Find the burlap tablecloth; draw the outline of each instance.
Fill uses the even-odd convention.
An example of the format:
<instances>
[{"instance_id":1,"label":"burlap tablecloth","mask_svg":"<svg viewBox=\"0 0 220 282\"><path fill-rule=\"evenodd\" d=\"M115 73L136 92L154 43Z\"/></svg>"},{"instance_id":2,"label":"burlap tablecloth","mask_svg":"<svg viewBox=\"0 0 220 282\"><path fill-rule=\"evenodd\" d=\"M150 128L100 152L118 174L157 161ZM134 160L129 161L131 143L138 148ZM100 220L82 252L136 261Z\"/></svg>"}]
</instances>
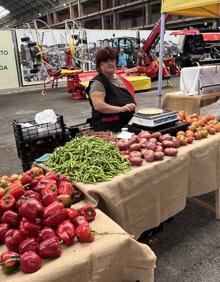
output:
<instances>
[{"instance_id":1,"label":"burlap tablecloth","mask_svg":"<svg viewBox=\"0 0 220 282\"><path fill-rule=\"evenodd\" d=\"M188 168L188 172L186 176L188 178L187 197L192 197L202 195L218 189L220 185L220 133L215 134L217 135L211 136L209 134L208 138L197 141L194 141L194 143L180 148L180 155L187 155L189 161Z\"/></svg>"},{"instance_id":2,"label":"burlap tablecloth","mask_svg":"<svg viewBox=\"0 0 220 282\"><path fill-rule=\"evenodd\" d=\"M162 222L184 209L186 202L186 198L204 194L218 189L220 177L220 132L214 136L210 136L206 139L201 140L189 145L180 148L177 157L167 157L161 162L146 163L140 167L131 169L127 174L118 176L109 182L100 183L93 185L86 185L81 183L77 183L78 188L87 196L84 202L93 204L99 208L109 216L129 233L135 235L136 239L143 232L157 226Z\"/></svg>"},{"instance_id":3,"label":"burlap tablecloth","mask_svg":"<svg viewBox=\"0 0 220 282\"><path fill-rule=\"evenodd\" d=\"M77 186L86 196L85 202L90 203L96 206L109 216L128 232L138 238L143 231L147 230L159 225L163 221L176 214L184 208L186 204L186 200L188 181L187 177L189 160L187 155L180 154L176 157L167 157L163 162L158 162L146 163L140 167L132 168L127 174L114 177L112 181L94 184L95 185L87 185L77 182Z\"/></svg>"},{"instance_id":4,"label":"burlap tablecloth","mask_svg":"<svg viewBox=\"0 0 220 282\"><path fill-rule=\"evenodd\" d=\"M65 249L60 258L52 260L44 260L42 267L40 270L32 274L24 274L20 271L10 275L5 275L0 272L0 281L9 282L72 282L134 282L138 280L142 282L154 282L154 271L156 259L155 255L147 245L141 244L136 241L132 238L120 227L108 217L99 210L97 210L97 216L95 221L91 223L93 229L100 233L105 232L113 233L114 234L100 235L96 235L96 240L92 243L77 243ZM4 247L0 247L0 251L2 251Z\"/></svg>"},{"instance_id":5,"label":"burlap tablecloth","mask_svg":"<svg viewBox=\"0 0 220 282\"><path fill-rule=\"evenodd\" d=\"M166 110L179 111L184 111L190 114L196 113L200 114L200 108L207 105L211 104L215 102L219 99L220 96L220 92L212 93L208 94L200 95L189 96L184 94L180 94L180 90L179 92L167 93L164 97L162 103L162 109Z\"/></svg>"}]
</instances>

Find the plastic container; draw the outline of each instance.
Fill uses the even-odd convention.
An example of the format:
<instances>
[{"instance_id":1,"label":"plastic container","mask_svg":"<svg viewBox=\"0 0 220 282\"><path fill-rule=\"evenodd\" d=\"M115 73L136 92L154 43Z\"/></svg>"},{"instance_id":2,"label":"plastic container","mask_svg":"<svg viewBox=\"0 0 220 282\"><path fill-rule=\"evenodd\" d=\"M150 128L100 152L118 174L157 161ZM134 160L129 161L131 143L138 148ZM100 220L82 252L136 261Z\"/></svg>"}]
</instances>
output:
<instances>
[{"instance_id":1,"label":"plastic container","mask_svg":"<svg viewBox=\"0 0 220 282\"><path fill-rule=\"evenodd\" d=\"M63 117L57 114L57 122L55 123L36 124L35 121L21 122L14 120L12 121L13 125L18 157L21 159L23 170L25 171L29 169L34 161L46 153L52 153L56 147L60 146L65 144L66 140L65 123L64 125ZM26 123L27 126L21 126Z\"/></svg>"},{"instance_id":2,"label":"plastic container","mask_svg":"<svg viewBox=\"0 0 220 282\"><path fill-rule=\"evenodd\" d=\"M59 134L63 134L64 137L65 135L65 126L62 115L57 115L57 122L55 123L50 123L36 124L35 120L29 121L27 121L23 122L14 120L12 121L13 125L14 133L16 141L17 142L21 142L33 140L41 138Z\"/></svg>"},{"instance_id":3,"label":"plastic container","mask_svg":"<svg viewBox=\"0 0 220 282\"><path fill-rule=\"evenodd\" d=\"M82 123L71 126L66 126L66 139L71 140L71 139L76 137L76 136L89 131L92 129L91 123L91 119L89 119L91 118L87 119L85 123Z\"/></svg>"}]
</instances>

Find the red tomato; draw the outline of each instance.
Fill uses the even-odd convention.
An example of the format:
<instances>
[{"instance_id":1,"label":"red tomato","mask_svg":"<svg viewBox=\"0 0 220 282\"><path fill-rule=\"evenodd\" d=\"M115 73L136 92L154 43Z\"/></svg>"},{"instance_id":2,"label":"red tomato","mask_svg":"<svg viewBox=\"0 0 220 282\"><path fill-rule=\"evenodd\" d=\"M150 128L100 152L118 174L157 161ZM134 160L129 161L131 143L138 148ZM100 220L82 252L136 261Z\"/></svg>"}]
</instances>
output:
<instances>
[{"instance_id":1,"label":"red tomato","mask_svg":"<svg viewBox=\"0 0 220 282\"><path fill-rule=\"evenodd\" d=\"M201 140L203 137L201 131L198 131L194 133L194 136L196 140Z\"/></svg>"}]
</instances>

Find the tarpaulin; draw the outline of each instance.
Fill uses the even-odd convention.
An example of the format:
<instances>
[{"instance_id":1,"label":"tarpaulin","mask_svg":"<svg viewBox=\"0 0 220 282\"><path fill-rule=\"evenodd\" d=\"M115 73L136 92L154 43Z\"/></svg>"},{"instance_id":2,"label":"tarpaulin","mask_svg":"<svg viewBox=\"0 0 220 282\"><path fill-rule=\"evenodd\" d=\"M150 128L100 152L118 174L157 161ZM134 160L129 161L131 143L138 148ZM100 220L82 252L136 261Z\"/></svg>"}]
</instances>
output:
<instances>
[{"instance_id":1,"label":"tarpaulin","mask_svg":"<svg viewBox=\"0 0 220 282\"><path fill-rule=\"evenodd\" d=\"M220 1L218 0L190 0L186 1L180 0L164 0L163 2L162 0L162 5L161 12L175 15L194 16L198 17L217 18L220 16Z\"/></svg>"}]
</instances>

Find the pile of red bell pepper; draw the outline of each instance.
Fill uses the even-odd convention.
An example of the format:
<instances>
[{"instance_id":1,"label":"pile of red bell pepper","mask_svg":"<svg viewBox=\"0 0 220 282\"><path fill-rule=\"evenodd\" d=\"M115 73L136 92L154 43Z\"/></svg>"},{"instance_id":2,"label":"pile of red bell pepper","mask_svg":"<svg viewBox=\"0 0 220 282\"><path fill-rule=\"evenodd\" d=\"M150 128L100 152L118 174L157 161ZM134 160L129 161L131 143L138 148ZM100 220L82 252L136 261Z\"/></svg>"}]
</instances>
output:
<instances>
[{"instance_id":1,"label":"pile of red bell pepper","mask_svg":"<svg viewBox=\"0 0 220 282\"><path fill-rule=\"evenodd\" d=\"M9 273L19 268L25 273L31 273L40 269L41 265L41 258L56 258L60 256L62 252L61 244L70 245L76 242L92 242L94 239L94 233L90 228L89 223L95 219L96 214L95 210L92 206L87 205L77 210L70 207L71 203L71 199L75 188L67 176L58 176L53 171L47 172L39 168L33 167L22 175L16 175L11 179L5 177L0 179L0 243L5 244L8 250L4 252L0 255L0 264L1 268L4 273Z\"/></svg>"}]
</instances>

